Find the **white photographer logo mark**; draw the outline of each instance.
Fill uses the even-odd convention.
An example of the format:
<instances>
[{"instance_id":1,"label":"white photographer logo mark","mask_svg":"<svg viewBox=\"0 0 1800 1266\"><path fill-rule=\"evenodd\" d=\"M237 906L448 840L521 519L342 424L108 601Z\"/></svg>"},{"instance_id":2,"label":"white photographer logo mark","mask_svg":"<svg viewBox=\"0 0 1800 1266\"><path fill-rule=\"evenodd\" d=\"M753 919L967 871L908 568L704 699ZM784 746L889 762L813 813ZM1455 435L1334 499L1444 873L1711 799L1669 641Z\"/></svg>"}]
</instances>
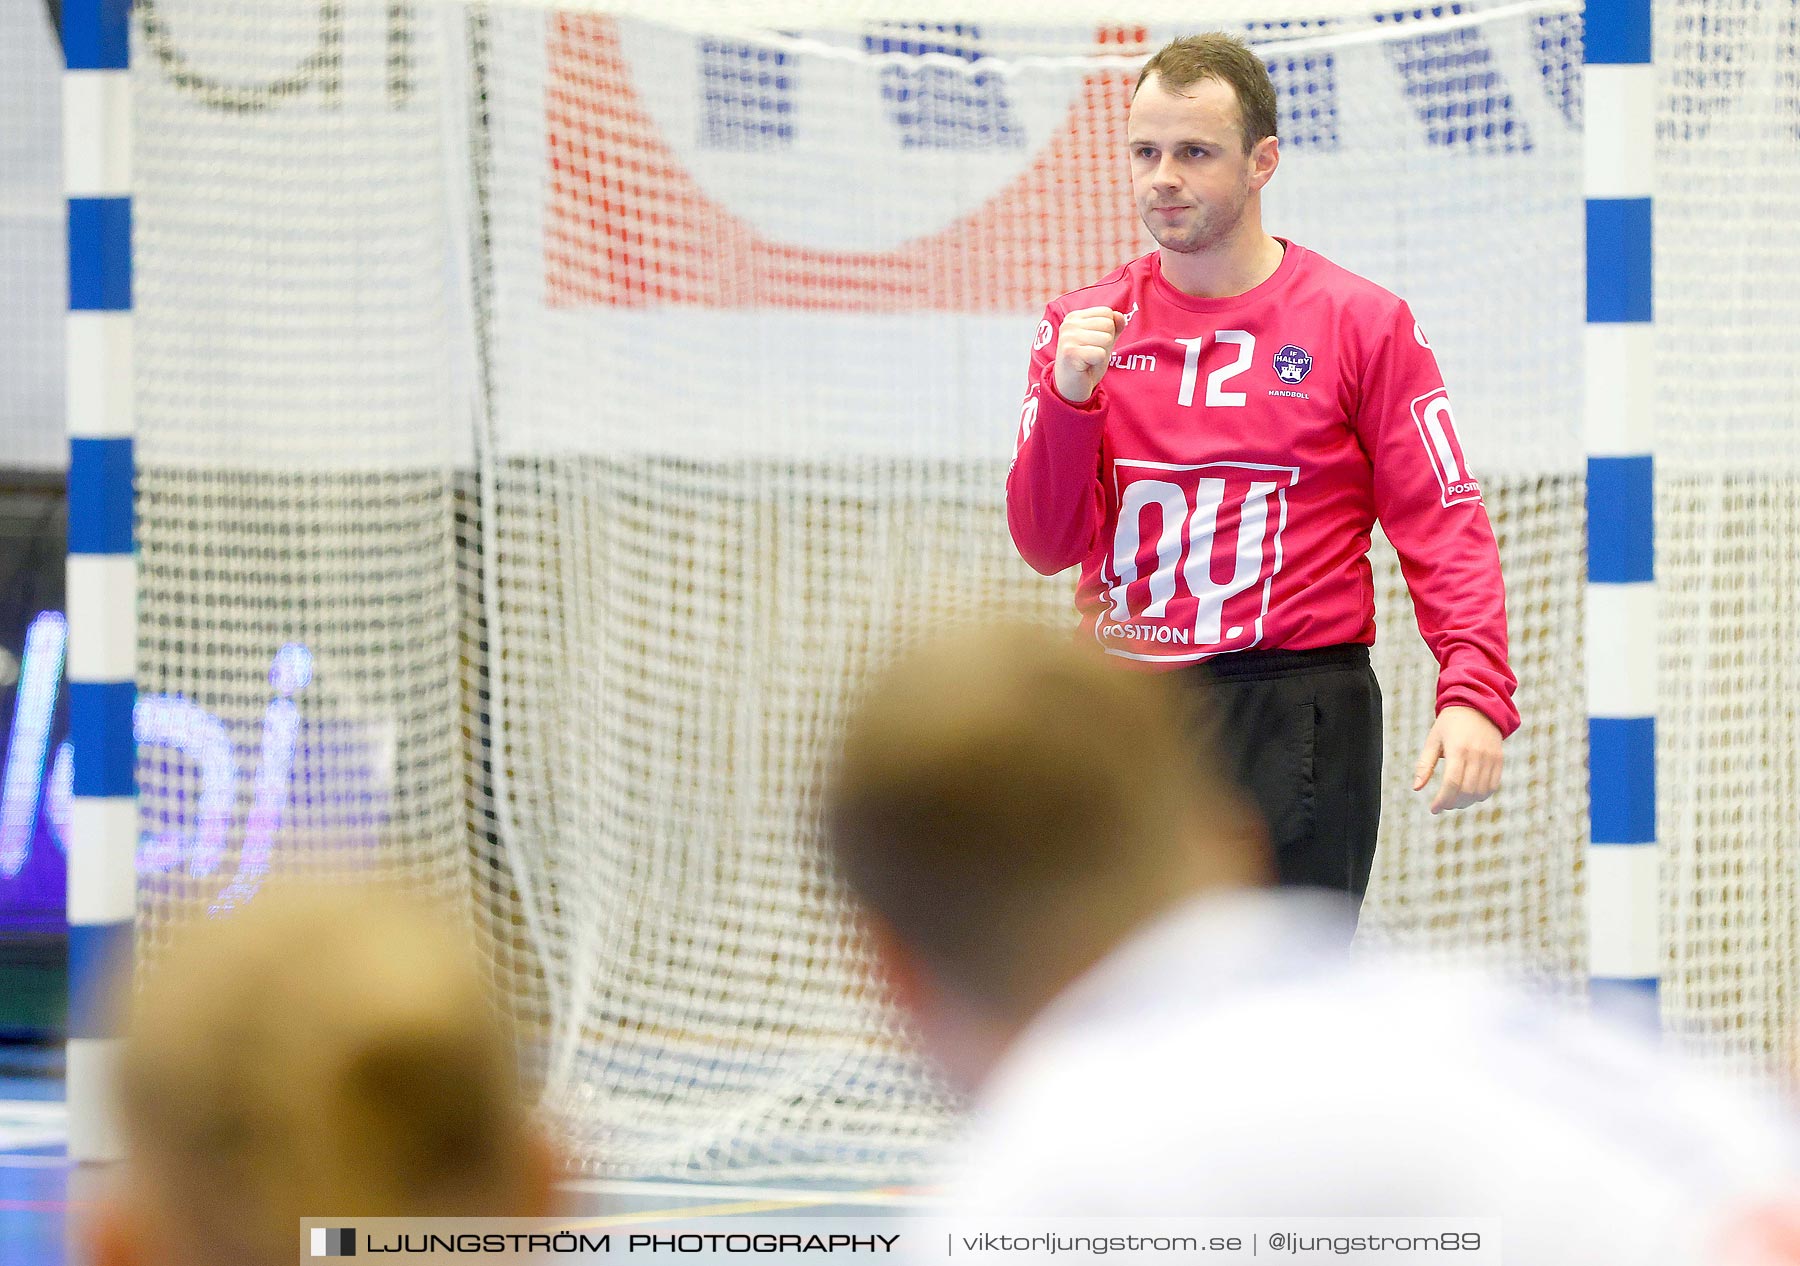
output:
<instances>
[{"instance_id":1,"label":"white photographer logo mark","mask_svg":"<svg viewBox=\"0 0 1800 1266\"><path fill-rule=\"evenodd\" d=\"M315 1258L356 1256L356 1233L354 1228L331 1228L315 1227L310 1230L310 1256Z\"/></svg>"}]
</instances>

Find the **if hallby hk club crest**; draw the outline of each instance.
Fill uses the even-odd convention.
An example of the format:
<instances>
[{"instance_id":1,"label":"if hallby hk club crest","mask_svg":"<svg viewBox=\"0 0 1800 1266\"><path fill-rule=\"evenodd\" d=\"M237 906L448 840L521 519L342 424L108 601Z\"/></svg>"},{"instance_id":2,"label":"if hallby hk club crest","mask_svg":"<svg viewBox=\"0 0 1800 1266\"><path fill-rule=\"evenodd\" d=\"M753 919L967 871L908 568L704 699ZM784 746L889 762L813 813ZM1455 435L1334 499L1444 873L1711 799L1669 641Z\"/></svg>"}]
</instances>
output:
<instances>
[{"instance_id":1,"label":"if hallby hk club crest","mask_svg":"<svg viewBox=\"0 0 1800 1266\"><path fill-rule=\"evenodd\" d=\"M1313 366L1314 360L1311 354L1296 345L1289 344L1284 346L1273 356L1273 365L1280 382L1289 385L1297 385L1303 381Z\"/></svg>"}]
</instances>

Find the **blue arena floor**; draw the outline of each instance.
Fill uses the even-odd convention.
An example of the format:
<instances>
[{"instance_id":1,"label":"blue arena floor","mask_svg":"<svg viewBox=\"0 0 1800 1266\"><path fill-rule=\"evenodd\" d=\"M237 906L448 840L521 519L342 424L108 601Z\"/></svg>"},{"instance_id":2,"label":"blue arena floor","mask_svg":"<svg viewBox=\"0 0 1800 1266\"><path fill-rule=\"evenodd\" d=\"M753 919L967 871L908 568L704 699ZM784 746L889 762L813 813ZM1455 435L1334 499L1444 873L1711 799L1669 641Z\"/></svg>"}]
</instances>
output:
<instances>
[{"instance_id":1,"label":"blue arena floor","mask_svg":"<svg viewBox=\"0 0 1800 1266\"><path fill-rule=\"evenodd\" d=\"M70 1219L79 1215L81 1182L67 1158L61 1051L0 1047L0 1263L11 1266L80 1266ZM929 1193L908 1189L845 1190L829 1187L783 1187L665 1182L577 1180L564 1184L565 1212L574 1217L603 1217L660 1213L691 1217L892 1215L930 1207Z\"/></svg>"}]
</instances>

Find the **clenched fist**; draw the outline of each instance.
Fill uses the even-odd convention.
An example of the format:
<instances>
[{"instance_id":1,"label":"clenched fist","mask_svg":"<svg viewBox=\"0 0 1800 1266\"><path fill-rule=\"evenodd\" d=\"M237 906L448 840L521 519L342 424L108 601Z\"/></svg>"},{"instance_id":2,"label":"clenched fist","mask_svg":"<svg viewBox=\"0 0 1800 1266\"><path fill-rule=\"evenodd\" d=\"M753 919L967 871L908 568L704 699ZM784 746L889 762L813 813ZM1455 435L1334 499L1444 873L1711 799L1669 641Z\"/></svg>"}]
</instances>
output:
<instances>
[{"instance_id":1,"label":"clenched fist","mask_svg":"<svg viewBox=\"0 0 1800 1266\"><path fill-rule=\"evenodd\" d=\"M1083 404L1092 396L1107 368L1113 348L1127 321L1127 316L1107 307L1092 307L1071 312L1062 320L1054 364L1054 386L1058 395L1072 404Z\"/></svg>"}]
</instances>

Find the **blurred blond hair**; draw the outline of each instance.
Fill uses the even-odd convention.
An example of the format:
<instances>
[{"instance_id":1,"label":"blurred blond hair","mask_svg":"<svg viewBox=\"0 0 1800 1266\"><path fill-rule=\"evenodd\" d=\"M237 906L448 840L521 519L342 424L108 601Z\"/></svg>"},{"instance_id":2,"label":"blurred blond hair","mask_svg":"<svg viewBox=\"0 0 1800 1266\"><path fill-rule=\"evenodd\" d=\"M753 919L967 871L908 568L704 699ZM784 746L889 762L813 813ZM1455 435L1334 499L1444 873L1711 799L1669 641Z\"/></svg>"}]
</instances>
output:
<instances>
[{"instance_id":1,"label":"blurred blond hair","mask_svg":"<svg viewBox=\"0 0 1800 1266\"><path fill-rule=\"evenodd\" d=\"M1192 693L1180 696L1162 675L1124 669L1067 635L1023 622L952 627L921 640L874 680L853 710L826 794L826 841L840 873L867 911L881 919L936 976L996 1015L1022 1021L1107 950L1159 911L1201 890L1265 883L1268 863L1263 827L1223 776L1209 738L1210 716Z\"/></svg>"},{"instance_id":2,"label":"blurred blond hair","mask_svg":"<svg viewBox=\"0 0 1800 1266\"><path fill-rule=\"evenodd\" d=\"M256 1263L293 1261L302 1217L538 1215L546 1212L549 1160L528 1120L513 1045L496 1015L467 936L446 913L387 889L269 887L241 911L220 919L192 919L150 967L130 1003L119 1087L122 1121L130 1154L122 1203L142 1244L111 1260Z\"/></svg>"}]
</instances>

